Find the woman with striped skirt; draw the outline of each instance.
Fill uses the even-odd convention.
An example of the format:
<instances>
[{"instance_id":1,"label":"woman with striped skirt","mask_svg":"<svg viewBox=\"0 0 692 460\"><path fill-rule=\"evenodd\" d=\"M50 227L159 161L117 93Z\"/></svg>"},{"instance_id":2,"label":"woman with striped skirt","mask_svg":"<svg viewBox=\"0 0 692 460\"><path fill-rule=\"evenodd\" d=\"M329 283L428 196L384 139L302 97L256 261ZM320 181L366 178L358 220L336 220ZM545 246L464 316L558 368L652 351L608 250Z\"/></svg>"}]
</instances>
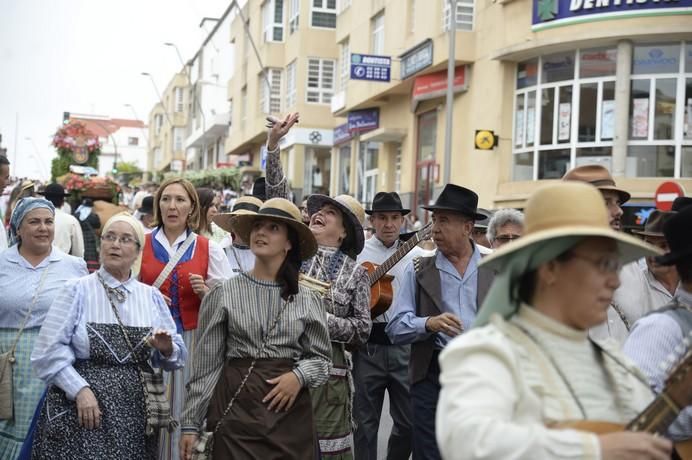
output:
<instances>
[{"instance_id":1,"label":"woman with striped skirt","mask_svg":"<svg viewBox=\"0 0 692 460\"><path fill-rule=\"evenodd\" d=\"M43 198L26 197L18 201L13 211L10 223L10 247L0 253L0 347L0 353L8 352L18 337L14 354L16 359L12 367L13 415L11 419L0 420L0 459L14 460L18 456L37 405L45 388L43 381L36 377L31 368L30 357L35 341L55 293L68 280L88 275L84 260L65 254L52 246L54 234L54 205Z\"/></svg>"},{"instance_id":2,"label":"woman with striped skirt","mask_svg":"<svg viewBox=\"0 0 692 460\"><path fill-rule=\"evenodd\" d=\"M220 246L195 233L199 224L201 210L198 196L193 185L185 179L173 178L164 182L154 196L154 230L147 235L143 250L140 278L143 283L157 286L167 300L173 318L191 356L195 347L194 341L200 304L202 299L213 285L230 277L232 273L226 257ZM189 378L189 363L184 368L169 374L167 384L173 418L179 420L185 398L185 384ZM159 458L163 460L178 460L180 431L176 430L173 434L162 433ZM157 283L159 276L173 257L179 259L168 275ZM175 254L182 248L182 254ZM189 237L192 242L185 243Z\"/></svg>"}]
</instances>

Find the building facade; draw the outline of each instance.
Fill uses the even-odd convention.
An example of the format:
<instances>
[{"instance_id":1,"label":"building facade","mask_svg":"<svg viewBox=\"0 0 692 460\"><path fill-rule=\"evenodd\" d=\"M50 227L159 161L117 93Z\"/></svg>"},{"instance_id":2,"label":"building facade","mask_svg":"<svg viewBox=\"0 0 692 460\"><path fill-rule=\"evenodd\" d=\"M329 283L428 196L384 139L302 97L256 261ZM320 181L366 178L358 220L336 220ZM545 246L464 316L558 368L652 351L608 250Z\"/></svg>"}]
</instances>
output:
<instances>
[{"instance_id":1,"label":"building facade","mask_svg":"<svg viewBox=\"0 0 692 460\"><path fill-rule=\"evenodd\" d=\"M190 83L189 76L189 66L186 67L172 77L161 95L161 99L151 110L149 114L148 156L147 169L153 175L160 175L167 172L181 172L185 169L186 155L185 140L190 109L189 92Z\"/></svg>"}]
</instances>

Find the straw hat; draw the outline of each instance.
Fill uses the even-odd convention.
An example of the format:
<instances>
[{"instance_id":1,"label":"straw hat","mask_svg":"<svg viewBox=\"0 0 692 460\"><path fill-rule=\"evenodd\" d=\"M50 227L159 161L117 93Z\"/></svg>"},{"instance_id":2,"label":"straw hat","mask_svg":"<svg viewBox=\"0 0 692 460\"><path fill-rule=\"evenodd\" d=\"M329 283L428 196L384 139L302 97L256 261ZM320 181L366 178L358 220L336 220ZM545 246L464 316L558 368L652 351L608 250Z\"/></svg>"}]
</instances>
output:
<instances>
[{"instance_id":1,"label":"straw hat","mask_svg":"<svg viewBox=\"0 0 692 460\"><path fill-rule=\"evenodd\" d=\"M234 216L250 214L251 215L255 215L262 205L262 201L256 197L252 196L244 196L235 200L231 212L217 214L213 219L213 222L221 228L229 233L234 231L232 227L232 220Z\"/></svg>"},{"instance_id":2,"label":"straw hat","mask_svg":"<svg viewBox=\"0 0 692 460\"><path fill-rule=\"evenodd\" d=\"M342 248L343 251L354 258L363 250L364 244L364 232L362 224L365 219L365 212L363 206L354 198L349 195L342 194L332 198L328 196L319 194L313 194L309 196L307 203L308 213L311 216L325 205L329 204L334 206L341 211L345 218L344 223L347 232L352 236L354 243L353 247Z\"/></svg>"},{"instance_id":3,"label":"straw hat","mask_svg":"<svg viewBox=\"0 0 692 460\"><path fill-rule=\"evenodd\" d=\"M616 241L621 262L627 263L645 256L661 254L659 250L635 237L611 229L609 225L608 211L601 195L595 187L576 181L564 181L547 185L539 189L529 198L525 210L525 231L521 238L497 250L483 259L481 264L493 268L502 268L506 261L524 249L556 238L568 236L585 237L607 237Z\"/></svg>"},{"instance_id":4,"label":"straw hat","mask_svg":"<svg viewBox=\"0 0 692 460\"><path fill-rule=\"evenodd\" d=\"M627 202L631 196L629 193L616 187L616 184L608 169L601 165L591 164L577 167L565 173L561 180L568 181L574 181L587 182L601 190L611 190L617 193L620 199L620 204Z\"/></svg>"},{"instance_id":5,"label":"straw hat","mask_svg":"<svg viewBox=\"0 0 692 460\"><path fill-rule=\"evenodd\" d=\"M299 210L294 204L287 200L282 198L272 198L262 204L257 213L243 213L232 216L230 225L238 236L244 241L250 241L250 235L254 222L258 219L267 219L277 221L287 225L297 232L301 259L304 260L313 256L317 250L317 243L314 236L307 226L302 223L301 214Z\"/></svg>"}]
</instances>

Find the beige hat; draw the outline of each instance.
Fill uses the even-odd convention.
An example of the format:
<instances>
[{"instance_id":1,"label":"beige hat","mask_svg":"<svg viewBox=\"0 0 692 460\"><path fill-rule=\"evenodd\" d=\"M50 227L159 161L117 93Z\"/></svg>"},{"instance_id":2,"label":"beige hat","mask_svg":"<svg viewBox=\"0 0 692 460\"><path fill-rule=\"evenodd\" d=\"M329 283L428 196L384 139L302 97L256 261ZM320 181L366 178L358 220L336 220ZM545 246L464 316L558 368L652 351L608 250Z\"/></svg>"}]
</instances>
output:
<instances>
[{"instance_id":1,"label":"beige hat","mask_svg":"<svg viewBox=\"0 0 692 460\"><path fill-rule=\"evenodd\" d=\"M317 243L314 236L310 230L302 221L300 210L294 204L287 200L282 198L272 198L262 204L257 213L244 213L232 216L230 225L238 236L244 241L250 242L250 234L255 220L260 219L266 219L275 220L285 224L295 230L298 236L301 259L304 260L313 256L317 250Z\"/></svg>"},{"instance_id":2,"label":"beige hat","mask_svg":"<svg viewBox=\"0 0 692 460\"><path fill-rule=\"evenodd\" d=\"M509 245L504 246L484 258L480 264L492 267L501 267L504 261L525 248L556 238L567 236L598 236L610 238L617 242L621 262L627 263L645 256L660 254L660 250L633 236L612 230L609 224L608 212L602 197L597 188L581 182L573 181L564 181L547 185L534 192L527 202L525 210L525 230L523 236Z\"/></svg>"},{"instance_id":3,"label":"beige hat","mask_svg":"<svg viewBox=\"0 0 692 460\"><path fill-rule=\"evenodd\" d=\"M259 199L253 196L246 195L235 200L231 212L217 214L213 219L213 222L224 230L230 233L234 231L232 227L232 217L246 214L255 215L262 205L262 201Z\"/></svg>"}]
</instances>

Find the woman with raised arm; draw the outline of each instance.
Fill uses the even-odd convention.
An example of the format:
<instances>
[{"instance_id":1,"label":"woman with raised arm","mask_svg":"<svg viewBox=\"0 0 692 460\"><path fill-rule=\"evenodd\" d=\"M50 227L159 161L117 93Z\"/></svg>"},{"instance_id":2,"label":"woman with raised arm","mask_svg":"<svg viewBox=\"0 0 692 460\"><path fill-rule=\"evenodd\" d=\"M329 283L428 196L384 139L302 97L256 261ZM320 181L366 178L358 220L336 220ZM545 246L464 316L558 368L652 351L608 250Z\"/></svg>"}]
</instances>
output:
<instances>
[{"instance_id":1,"label":"woman with raised arm","mask_svg":"<svg viewBox=\"0 0 692 460\"><path fill-rule=\"evenodd\" d=\"M203 297L214 284L229 278L232 274L227 258L220 246L195 232L199 225L201 207L199 198L193 185L187 180L180 178L170 178L162 183L154 197L154 230L145 237L140 275L140 280L159 289L168 303L178 333L182 335L185 345L192 356L200 304ZM171 373L167 383L172 415L178 420L185 400L185 383L189 380L189 364L183 368ZM160 460L178 460L180 431L176 430L172 435L164 431L160 445Z\"/></svg>"},{"instance_id":2,"label":"woman with raised arm","mask_svg":"<svg viewBox=\"0 0 692 460\"><path fill-rule=\"evenodd\" d=\"M212 290L203 301L200 317L198 341L193 362L182 428L181 457L188 460L206 423L206 431L213 432L212 459L312 459L317 451L310 392L327 381L331 349L324 310L318 297L312 290L299 285L299 270L301 261L311 257L317 249L315 238L300 219L300 213L296 206L284 199L276 198L265 202L257 213L233 216L233 228L241 238L249 243L256 260L251 271L241 273Z\"/></svg>"},{"instance_id":3,"label":"woman with raised arm","mask_svg":"<svg viewBox=\"0 0 692 460\"><path fill-rule=\"evenodd\" d=\"M330 288L323 298L327 316L330 338L332 342L332 358L333 364L328 383L312 393L313 408L322 458L337 459L352 459L352 408L353 392L351 355L347 347L357 348L367 342L372 324L369 311L370 289L367 273L363 267L356 263L356 257L364 248L364 234L362 224L365 214L362 206L352 196L342 195L333 198L313 193L308 199L307 205L310 216L310 228L319 246L316 254L302 264L301 271L304 275L329 284ZM266 187L268 197L288 197L288 185L282 169L279 157L279 141L298 120L298 113L288 114L284 120L269 118L269 125Z\"/></svg>"}]
</instances>

